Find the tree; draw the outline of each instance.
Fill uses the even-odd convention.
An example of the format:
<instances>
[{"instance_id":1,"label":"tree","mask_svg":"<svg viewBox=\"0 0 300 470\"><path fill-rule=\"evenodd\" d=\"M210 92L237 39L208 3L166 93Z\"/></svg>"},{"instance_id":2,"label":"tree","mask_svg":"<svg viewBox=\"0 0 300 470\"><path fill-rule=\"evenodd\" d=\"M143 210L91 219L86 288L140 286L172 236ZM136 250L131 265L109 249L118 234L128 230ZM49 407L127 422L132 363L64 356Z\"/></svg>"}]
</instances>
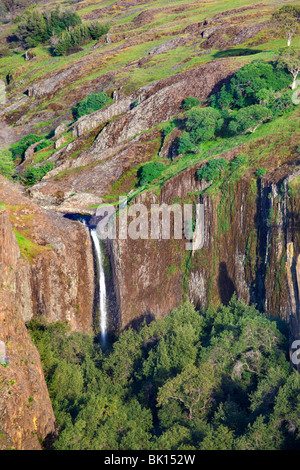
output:
<instances>
[{"instance_id":1,"label":"tree","mask_svg":"<svg viewBox=\"0 0 300 470\"><path fill-rule=\"evenodd\" d=\"M218 384L217 376L211 364L207 363L203 363L198 368L191 364L180 374L168 381L159 389L157 401L159 406L166 404L171 400L179 401L188 412L188 419L190 420L194 419L196 415L205 411L208 407L212 397L212 394Z\"/></svg>"},{"instance_id":2,"label":"tree","mask_svg":"<svg viewBox=\"0 0 300 470\"><path fill-rule=\"evenodd\" d=\"M200 168L197 173L198 179L201 180L211 181L219 179L220 176L222 171L223 170L227 168L228 164L227 160L225 158L221 158L219 159L215 159L211 160Z\"/></svg>"},{"instance_id":3,"label":"tree","mask_svg":"<svg viewBox=\"0 0 300 470\"><path fill-rule=\"evenodd\" d=\"M292 74L293 78L293 82L291 87L293 91L296 87L296 82L298 75L300 72L300 51L299 49L289 48L284 48L279 51L278 63L278 67L281 68L285 68Z\"/></svg>"},{"instance_id":4,"label":"tree","mask_svg":"<svg viewBox=\"0 0 300 470\"><path fill-rule=\"evenodd\" d=\"M216 135L221 129L224 121L220 112L220 111L211 107L197 109L189 111L186 123L186 128L190 135L191 140L195 143L198 143L202 141L208 141L215 137Z\"/></svg>"},{"instance_id":5,"label":"tree","mask_svg":"<svg viewBox=\"0 0 300 470\"><path fill-rule=\"evenodd\" d=\"M196 106L199 106L200 104L200 100L198 98L194 97L187 97L187 98L183 100L182 107L182 109L184 109L188 110Z\"/></svg>"},{"instance_id":6,"label":"tree","mask_svg":"<svg viewBox=\"0 0 300 470\"><path fill-rule=\"evenodd\" d=\"M284 69L277 68L274 64L256 60L249 64L245 65L234 74L229 83L224 84L220 92L210 98L213 106L219 109L240 108L260 103L262 96L262 90L268 90L270 94L277 92L289 86L289 73Z\"/></svg>"},{"instance_id":7,"label":"tree","mask_svg":"<svg viewBox=\"0 0 300 470\"><path fill-rule=\"evenodd\" d=\"M270 110L264 106L258 105L252 105L238 110L233 120L229 124L229 130L232 132L237 134L254 133L255 131L262 123L271 118L272 114Z\"/></svg>"},{"instance_id":8,"label":"tree","mask_svg":"<svg viewBox=\"0 0 300 470\"><path fill-rule=\"evenodd\" d=\"M159 162L152 162L148 163L142 167L141 168L138 172L139 182L140 186L143 186L147 184L152 182L155 179L159 177L162 172L165 168L165 165L161 162L157 161Z\"/></svg>"},{"instance_id":9,"label":"tree","mask_svg":"<svg viewBox=\"0 0 300 470\"><path fill-rule=\"evenodd\" d=\"M300 8L290 5L286 5L282 7L272 15L272 20L280 29L284 31L287 38L287 46L289 47L291 44L292 37L299 31L300 27Z\"/></svg>"},{"instance_id":10,"label":"tree","mask_svg":"<svg viewBox=\"0 0 300 470\"><path fill-rule=\"evenodd\" d=\"M97 93L95 94L90 94L77 104L73 110L73 114L75 119L79 119L81 117L92 113L100 109L101 109L112 101L106 93Z\"/></svg>"},{"instance_id":11,"label":"tree","mask_svg":"<svg viewBox=\"0 0 300 470\"><path fill-rule=\"evenodd\" d=\"M184 131L178 140L178 147L177 147L179 155L180 154L184 154L188 152L193 152L197 150L197 147L193 143L190 138L190 134L188 132Z\"/></svg>"}]
</instances>

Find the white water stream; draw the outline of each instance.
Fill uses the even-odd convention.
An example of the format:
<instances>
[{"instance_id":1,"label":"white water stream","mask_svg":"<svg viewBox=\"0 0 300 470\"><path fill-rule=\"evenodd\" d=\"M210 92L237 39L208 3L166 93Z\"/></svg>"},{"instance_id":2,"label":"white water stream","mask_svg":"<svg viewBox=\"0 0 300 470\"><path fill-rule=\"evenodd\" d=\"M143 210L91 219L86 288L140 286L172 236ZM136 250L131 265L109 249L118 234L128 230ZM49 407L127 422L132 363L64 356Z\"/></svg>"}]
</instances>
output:
<instances>
[{"instance_id":1,"label":"white water stream","mask_svg":"<svg viewBox=\"0 0 300 470\"><path fill-rule=\"evenodd\" d=\"M105 274L103 264L101 246L100 240L99 240L96 229L91 229L91 235L94 245L98 264L99 272L99 285L100 307L100 325L101 337L104 344L107 334L107 298L106 291Z\"/></svg>"}]
</instances>

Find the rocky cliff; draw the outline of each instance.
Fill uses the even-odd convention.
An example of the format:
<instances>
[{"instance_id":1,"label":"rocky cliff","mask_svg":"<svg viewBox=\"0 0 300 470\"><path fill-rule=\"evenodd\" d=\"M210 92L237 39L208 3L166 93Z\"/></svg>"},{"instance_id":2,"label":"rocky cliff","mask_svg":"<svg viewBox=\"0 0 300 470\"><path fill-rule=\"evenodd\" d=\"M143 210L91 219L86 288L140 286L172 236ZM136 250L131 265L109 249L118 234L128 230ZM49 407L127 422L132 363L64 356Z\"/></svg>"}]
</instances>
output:
<instances>
[{"instance_id":1,"label":"rocky cliff","mask_svg":"<svg viewBox=\"0 0 300 470\"><path fill-rule=\"evenodd\" d=\"M19 247L18 265L16 271L15 302L24 321L29 321L34 315L43 316L49 321L68 321L73 330L91 332L93 327L94 271L92 246L88 229L79 223L68 220L57 214L45 211L34 204L23 195L16 185L1 177L0 184L0 199L2 206L13 228ZM10 242L3 242L2 250L6 250Z\"/></svg>"}]
</instances>

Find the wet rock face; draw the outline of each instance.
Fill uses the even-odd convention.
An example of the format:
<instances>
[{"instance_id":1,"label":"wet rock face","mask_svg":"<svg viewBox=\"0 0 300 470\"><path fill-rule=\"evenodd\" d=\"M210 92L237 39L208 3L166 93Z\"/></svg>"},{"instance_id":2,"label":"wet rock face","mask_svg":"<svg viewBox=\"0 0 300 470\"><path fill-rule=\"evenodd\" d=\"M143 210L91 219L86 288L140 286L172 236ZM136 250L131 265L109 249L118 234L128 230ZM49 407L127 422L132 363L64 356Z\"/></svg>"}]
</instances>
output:
<instances>
[{"instance_id":1,"label":"wet rock face","mask_svg":"<svg viewBox=\"0 0 300 470\"><path fill-rule=\"evenodd\" d=\"M8 363L6 367L0 364L0 449L41 449L39 439L53 438L56 432L55 420L38 352L32 342L25 326L19 306L18 289L19 276L24 274L24 261L20 256L20 252L8 215L5 211L0 211L0 281L1 285L0 296L0 341L5 350L5 355Z\"/></svg>"},{"instance_id":2,"label":"wet rock face","mask_svg":"<svg viewBox=\"0 0 300 470\"><path fill-rule=\"evenodd\" d=\"M21 194L14 185L1 178L0 183L0 200L5 204L4 208L19 240L19 248L15 236L10 239L3 238L0 250L8 265L15 266L13 248L20 250L16 273L14 294L15 302L24 320L29 321L35 314L42 315L49 321L68 321L73 330L91 332L93 323L94 272L92 246L88 229L79 223L68 220L59 215L40 209Z\"/></svg>"},{"instance_id":3,"label":"wet rock face","mask_svg":"<svg viewBox=\"0 0 300 470\"><path fill-rule=\"evenodd\" d=\"M31 198L45 207L60 211L71 210L73 205L74 213L78 207L76 200L69 197L75 193L88 194L96 197L96 201L88 206L97 204L99 197L109 193L112 186L124 173L139 163L145 162L152 158L159 149L153 140L161 138L158 130L150 130L159 123L170 120L182 111L182 101L189 96L194 96L202 100L206 99L238 65L232 62L230 71L222 60L217 60L193 70L160 80L141 88L135 95L121 98L111 105L88 116L83 117L74 125L73 136L79 138L71 144L75 146L77 141L90 131L102 127L92 145L87 149L82 151L75 159L69 158L68 148L61 152L56 161L56 168L49 172L44 180L29 190ZM134 100L139 104L132 107ZM169 158L173 158L172 150ZM114 119L106 124L105 123L114 117Z\"/></svg>"},{"instance_id":4,"label":"wet rock face","mask_svg":"<svg viewBox=\"0 0 300 470\"><path fill-rule=\"evenodd\" d=\"M257 188L253 188L252 174L245 175L228 192L228 198L222 201L220 193L213 196L205 195L195 200L204 204L205 220L203 249L191 253L185 250L185 240L116 240L112 242L110 255L114 265L114 282L117 293L120 321L123 328L145 318L165 316L184 299L184 292L198 308L205 308L209 302L228 304L233 294L248 303L257 305L259 309L273 315L290 321L293 338L299 339L300 316L299 312L300 258L298 228L299 198L288 202L286 182L296 177L297 171L292 174L275 177L272 182L267 180L257 181ZM159 197L151 193L140 195L135 202L145 204L149 209L151 203L162 204L171 204L175 197L185 198L193 192L198 192L206 188L195 178L197 166L183 172L165 184ZM237 149L225 153L224 157L230 160L237 156ZM234 201L234 210L231 209L231 200ZM285 184L285 191L279 190Z\"/></svg>"}]
</instances>

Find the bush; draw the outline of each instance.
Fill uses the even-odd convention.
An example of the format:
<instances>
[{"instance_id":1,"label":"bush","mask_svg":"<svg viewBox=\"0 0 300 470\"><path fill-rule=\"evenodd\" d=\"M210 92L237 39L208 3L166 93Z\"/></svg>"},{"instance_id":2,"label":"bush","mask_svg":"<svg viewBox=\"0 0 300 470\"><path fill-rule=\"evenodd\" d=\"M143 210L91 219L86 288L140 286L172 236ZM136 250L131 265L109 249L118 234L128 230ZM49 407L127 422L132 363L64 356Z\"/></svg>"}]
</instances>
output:
<instances>
[{"instance_id":1,"label":"bush","mask_svg":"<svg viewBox=\"0 0 300 470\"><path fill-rule=\"evenodd\" d=\"M28 167L22 176L22 180L23 178L24 180L25 185L33 185L40 181L47 173L53 169L55 164L47 162L47 163L39 167Z\"/></svg>"},{"instance_id":2,"label":"bush","mask_svg":"<svg viewBox=\"0 0 300 470\"><path fill-rule=\"evenodd\" d=\"M210 181L217 180L220 178L222 170L226 169L228 167L228 163L226 159L222 158L218 159L214 159L208 162L198 170L197 175L199 180L203 180Z\"/></svg>"},{"instance_id":3,"label":"bush","mask_svg":"<svg viewBox=\"0 0 300 470\"><path fill-rule=\"evenodd\" d=\"M10 150L11 151L13 160L15 160L18 158L22 159L24 156L25 151L33 144L41 140L41 136L33 134L28 134L28 135L20 139L18 142L11 145Z\"/></svg>"},{"instance_id":4,"label":"bush","mask_svg":"<svg viewBox=\"0 0 300 470\"><path fill-rule=\"evenodd\" d=\"M159 177L162 172L165 168L164 164L160 162L150 162L141 167L138 172L139 184L141 186L143 186L147 184L152 182L155 179Z\"/></svg>"},{"instance_id":5,"label":"bush","mask_svg":"<svg viewBox=\"0 0 300 470\"><path fill-rule=\"evenodd\" d=\"M221 90L218 94L211 96L211 102L212 106L219 109L230 108L243 108L260 102L260 94L262 89L269 90L273 93L288 87L290 83L288 71L276 68L275 64L267 63L263 61L255 61L250 64L246 64L234 74L229 83L223 85Z\"/></svg>"},{"instance_id":6,"label":"bush","mask_svg":"<svg viewBox=\"0 0 300 470\"><path fill-rule=\"evenodd\" d=\"M46 148L50 146L51 144L52 146L52 142L47 140L44 140L38 144L35 150L35 152L39 152L38 151Z\"/></svg>"},{"instance_id":7,"label":"bush","mask_svg":"<svg viewBox=\"0 0 300 470\"><path fill-rule=\"evenodd\" d=\"M268 120L272 117L271 111L267 108L260 105L252 105L245 108L238 110L234 118L229 124L229 130L233 133L237 134L254 133L257 128L264 122Z\"/></svg>"},{"instance_id":8,"label":"bush","mask_svg":"<svg viewBox=\"0 0 300 470\"><path fill-rule=\"evenodd\" d=\"M93 40L97 40L109 31L110 27L108 23L104 24L98 23L93 23L90 25L82 25L76 26L73 30L69 31L65 31L61 36L57 44L54 45L52 49L52 54L56 56L66 55L75 50L80 46L88 43Z\"/></svg>"},{"instance_id":9,"label":"bush","mask_svg":"<svg viewBox=\"0 0 300 470\"><path fill-rule=\"evenodd\" d=\"M73 115L75 119L78 119L82 116L90 114L102 108L112 101L112 99L108 97L107 93L100 93L94 94L89 95L77 104L77 105L73 110Z\"/></svg>"},{"instance_id":10,"label":"bush","mask_svg":"<svg viewBox=\"0 0 300 470\"><path fill-rule=\"evenodd\" d=\"M0 47L0 58L6 57L10 55L11 53L11 51L8 46L4 45L5 46Z\"/></svg>"},{"instance_id":11,"label":"bush","mask_svg":"<svg viewBox=\"0 0 300 470\"><path fill-rule=\"evenodd\" d=\"M183 101L182 105L182 109L188 110L196 106L200 105L200 100L197 98L193 97L189 97L184 100Z\"/></svg>"},{"instance_id":12,"label":"bush","mask_svg":"<svg viewBox=\"0 0 300 470\"><path fill-rule=\"evenodd\" d=\"M178 153L180 154L184 154L188 152L192 152L196 150L197 149L195 145L196 144L193 144L190 138L190 134L184 131L178 140Z\"/></svg>"},{"instance_id":13,"label":"bush","mask_svg":"<svg viewBox=\"0 0 300 470\"><path fill-rule=\"evenodd\" d=\"M210 140L216 136L216 135L221 129L224 121L220 112L220 111L211 107L209 107L189 111L186 122L186 129L190 134L190 138L192 142L197 143Z\"/></svg>"}]
</instances>

